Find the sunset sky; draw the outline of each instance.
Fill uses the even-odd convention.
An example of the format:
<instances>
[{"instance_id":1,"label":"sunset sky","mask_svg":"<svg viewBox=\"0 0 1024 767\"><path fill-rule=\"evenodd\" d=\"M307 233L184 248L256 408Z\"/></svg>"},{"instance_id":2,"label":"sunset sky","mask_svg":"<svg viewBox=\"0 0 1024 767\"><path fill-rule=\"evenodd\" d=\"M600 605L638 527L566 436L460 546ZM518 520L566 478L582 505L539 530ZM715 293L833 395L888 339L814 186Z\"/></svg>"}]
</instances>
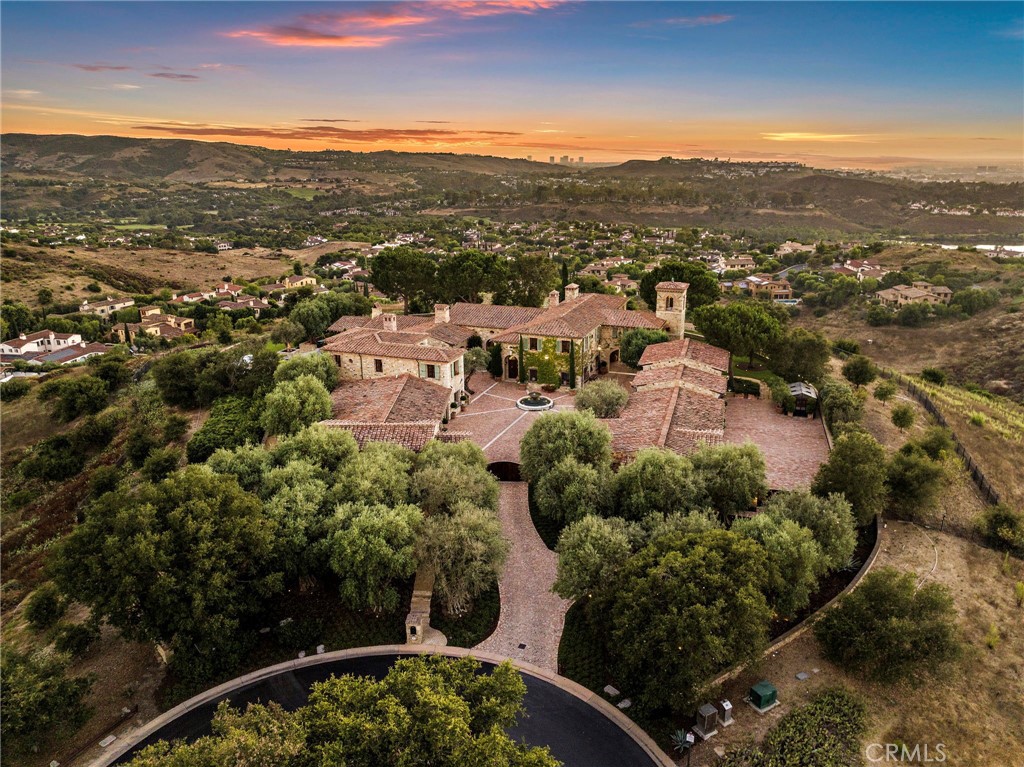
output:
<instances>
[{"instance_id":1,"label":"sunset sky","mask_svg":"<svg viewBox=\"0 0 1024 767\"><path fill-rule=\"evenodd\" d=\"M557 0L441 0L409 3L2 2L2 131L8 132L105 134L219 140L281 148L467 152L539 159L565 154L597 162L670 155L770 159L794 158L818 166L880 167L921 161L1020 162L1024 153L1024 16L1021 3L779 3L561 2Z\"/></svg>"}]
</instances>

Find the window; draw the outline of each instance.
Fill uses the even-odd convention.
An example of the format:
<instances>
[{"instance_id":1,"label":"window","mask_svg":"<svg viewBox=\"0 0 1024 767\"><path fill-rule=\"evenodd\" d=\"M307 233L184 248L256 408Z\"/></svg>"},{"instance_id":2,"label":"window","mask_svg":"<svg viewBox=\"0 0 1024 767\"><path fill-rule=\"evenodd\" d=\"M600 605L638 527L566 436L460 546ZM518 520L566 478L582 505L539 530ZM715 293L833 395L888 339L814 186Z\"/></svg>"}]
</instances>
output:
<instances>
[{"instance_id":1,"label":"window","mask_svg":"<svg viewBox=\"0 0 1024 767\"><path fill-rule=\"evenodd\" d=\"M426 364L426 377L432 379L438 378L437 370L437 366L430 364Z\"/></svg>"},{"instance_id":2,"label":"window","mask_svg":"<svg viewBox=\"0 0 1024 767\"><path fill-rule=\"evenodd\" d=\"M538 351L538 338L529 338L529 343L528 341L530 351Z\"/></svg>"},{"instance_id":3,"label":"window","mask_svg":"<svg viewBox=\"0 0 1024 767\"><path fill-rule=\"evenodd\" d=\"M374 359L374 369L376 373L384 373L383 360L379 359Z\"/></svg>"},{"instance_id":4,"label":"window","mask_svg":"<svg viewBox=\"0 0 1024 767\"><path fill-rule=\"evenodd\" d=\"M559 342L560 346L560 353L565 354L569 354L571 350L571 341L562 340Z\"/></svg>"},{"instance_id":5,"label":"window","mask_svg":"<svg viewBox=\"0 0 1024 767\"><path fill-rule=\"evenodd\" d=\"M535 368L529 368L528 371L529 382L537 382L538 378L538 370Z\"/></svg>"},{"instance_id":6,"label":"window","mask_svg":"<svg viewBox=\"0 0 1024 767\"><path fill-rule=\"evenodd\" d=\"M674 308L674 297L666 297L665 302L665 308L670 309Z\"/></svg>"},{"instance_id":7,"label":"window","mask_svg":"<svg viewBox=\"0 0 1024 767\"><path fill-rule=\"evenodd\" d=\"M452 365L452 376L458 376L460 372L460 360L455 360Z\"/></svg>"}]
</instances>

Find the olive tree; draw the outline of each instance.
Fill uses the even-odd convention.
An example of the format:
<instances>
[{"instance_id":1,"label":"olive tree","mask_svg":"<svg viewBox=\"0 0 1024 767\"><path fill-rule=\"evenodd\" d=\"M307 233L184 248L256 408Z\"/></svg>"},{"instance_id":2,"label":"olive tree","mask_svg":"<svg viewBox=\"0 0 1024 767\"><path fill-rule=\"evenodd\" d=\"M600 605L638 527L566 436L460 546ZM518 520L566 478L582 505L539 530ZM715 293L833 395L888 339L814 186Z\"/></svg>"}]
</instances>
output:
<instances>
[{"instance_id":1,"label":"olive tree","mask_svg":"<svg viewBox=\"0 0 1024 767\"><path fill-rule=\"evenodd\" d=\"M332 410L330 395L321 380L311 375L300 375L299 377L278 383L265 399L261 422L268 435L292 434L311 424L330 418Z\"/></svg>"},{"instance_id":2,"label":"olive tree","mask_svg":"<svg viewBox=\"0 0 1024 767\"><path fill-rule=\"evenodd\" d=\"M591 412L598 418L613 418L618 417L628 401L629 395L626 389L614 381L603 380L591 382L583 386L575 397L575 407L579 410L587 410Z\"/></svg>"}]
</instances>

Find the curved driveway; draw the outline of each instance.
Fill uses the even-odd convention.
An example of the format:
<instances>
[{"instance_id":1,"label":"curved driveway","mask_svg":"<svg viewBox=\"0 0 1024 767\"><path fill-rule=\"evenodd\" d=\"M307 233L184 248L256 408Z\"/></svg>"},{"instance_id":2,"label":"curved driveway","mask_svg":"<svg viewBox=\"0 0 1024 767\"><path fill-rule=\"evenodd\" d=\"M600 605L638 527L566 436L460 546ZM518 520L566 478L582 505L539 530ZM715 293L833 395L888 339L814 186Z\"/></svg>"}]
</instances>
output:
<instances>
[{"instance_id":1,"label":"curved driveway","mask_svg":"<svg viewBox=\"0 0 1024 767\"><path fill-rule=\"evenodd\" d=\"M552 754L567 767L669 767L673 764L642 731L609 704L573 682L538 669L519 667L528 690L524 698L525 715L508 733L516 740L531 745L548 746ZM138 742L124 744L114 753L99 762L103 765L126 763L138 750L158 740L195 739L211 732L210 723L219 702L228 698L235 707L244 707L247 703L276 701L290 711L306 703L311 685L335 675L352 674L382 678L400 655L415 655L421 651L405 647L391 646L347 651L284 663L223 685L182 704L151 723ZM459 656L476 654L459 648L437 649L443 655ZM494 657L482 657L484 668L490 670L501 659Z\"/></svg>"},{"instance_id":2,"label":"curved driveway","mask_svg":"<svg viewBox=\"0 0 1024 767\"><path fill-rule=\"evenodd\" d=\"M512 546L499 585L501 603L498 627L490 636L476 647L484 651L527 662L553 672L557 672L558 645L563 630L565 614L570 604L550 591L556 577L557 555L546 547L533 525L528 508L527 484L523 482L501 482L499 512L503 533Z\"/></svg>"}]
</instances>

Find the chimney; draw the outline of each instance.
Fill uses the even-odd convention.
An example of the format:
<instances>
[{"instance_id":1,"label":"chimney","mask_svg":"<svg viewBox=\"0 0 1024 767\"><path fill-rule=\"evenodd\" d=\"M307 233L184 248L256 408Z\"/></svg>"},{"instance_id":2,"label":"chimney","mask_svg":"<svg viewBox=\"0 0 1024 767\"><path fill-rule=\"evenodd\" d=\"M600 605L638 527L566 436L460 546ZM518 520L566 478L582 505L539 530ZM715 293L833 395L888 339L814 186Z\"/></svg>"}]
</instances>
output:
<instances>
[{"instance_id":1,"label":"chimney","mask_svg":"<svg viewBox=\"0 0 1024 767\"><path fill-rule=\"evenodd\" d=\"M374 319L382 314L382 310L379 304L375 303L371 310L371 319Z\"/></svg>"},{"instance_id":2,"label":"chimney","mask_svg":"<svg viewBox=\"0 0 1024 767\"><path fill-rule=\"evenodd\" d=\"M565 286L565 300L570 301L575 299L579 297L579 285L575 283L571 283Z\"/></svg>"},{"instance_id":3,"label":"chimney","mask_svg":"<svg viewBox=\"0 0 1024 767\"><path fill-rule=\"evenodd\" d=\"M385 331L392 332L397 332L397 316L392 313L382 313L383 328Z\"/></svg>"},{"instance_id":4,"label":"chimney","mask_svg":"<svg viewBox=\"0 0 1024 767\"><path fill-rule=\"evenodd\" d=\"M446 304L434 304L434 318L435 324L445 324L450 322L450 305Z\"/></svg>"},{"instance_id":5,"label":"chimney","mask_svg":"<svg viewBox=\"0 0 1024 767\"><path fill-rule=\"evenodd\" d=\"M549 308L558 306L559 302L559 292L556 290L554 290L549 293L548 300L548 304Z\"/></svg>"}]
</instances>

